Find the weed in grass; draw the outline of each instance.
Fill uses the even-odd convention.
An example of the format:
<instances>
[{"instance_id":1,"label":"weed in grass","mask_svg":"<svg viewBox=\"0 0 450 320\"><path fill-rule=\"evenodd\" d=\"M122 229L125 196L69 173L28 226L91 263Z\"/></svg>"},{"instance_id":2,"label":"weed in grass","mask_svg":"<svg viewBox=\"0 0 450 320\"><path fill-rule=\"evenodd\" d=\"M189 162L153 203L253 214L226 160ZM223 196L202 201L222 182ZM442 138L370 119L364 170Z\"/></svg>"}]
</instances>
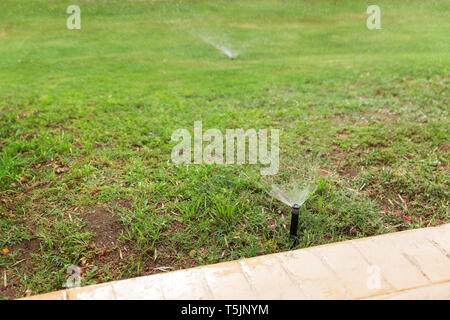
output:
<instances>
[{"instance_id":1,"label":"weed in grass","mask_svg":"<svg viewBox=\"0 0 450 320\"><path fill-rule=\"evenodd\" d=\"M236 214L239 213L238 209L239 204L237 200L232 200L230 196L223 197L215 196L211 201L213 206L213 210L209 214L212 219L217 220L224 222L229 222L233 219L237 218Z\"/></svg>"},{"instance_id":2,"label":"weed in grass","mask_svg":"<svg viewBox=\"0 0 450 320\"><path fill-rule=\"evenodd\" d=\"M199 199L190 201L189 202L185 202L180 205L177 206L181 213L184 219L191 219L195 217L198 213L201 204L202 204L203 199L201 196ZM209 208L205 208L206 211Z\"/></svg>"}]
</instances>

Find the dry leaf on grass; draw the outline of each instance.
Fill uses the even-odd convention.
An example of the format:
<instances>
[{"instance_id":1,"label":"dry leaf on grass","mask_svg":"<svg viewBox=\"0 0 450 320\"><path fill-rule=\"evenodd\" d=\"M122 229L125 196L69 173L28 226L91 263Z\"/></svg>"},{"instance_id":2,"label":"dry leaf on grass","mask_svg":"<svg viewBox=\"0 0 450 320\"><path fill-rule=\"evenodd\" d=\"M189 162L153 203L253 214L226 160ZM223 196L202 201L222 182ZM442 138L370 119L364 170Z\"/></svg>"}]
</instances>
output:
<instances>
[{"instance_id":1,"label":"dry leaf on grass","mask_svg":"<svg viewBox=\"0 0 450 320\"><path fill-rule=\"evenodd\" d=\"M58 174L64 173L70 170L68 169L70 168L64 167L59 167L55 169L55 172Z\"/></svg>"}]
</instances>

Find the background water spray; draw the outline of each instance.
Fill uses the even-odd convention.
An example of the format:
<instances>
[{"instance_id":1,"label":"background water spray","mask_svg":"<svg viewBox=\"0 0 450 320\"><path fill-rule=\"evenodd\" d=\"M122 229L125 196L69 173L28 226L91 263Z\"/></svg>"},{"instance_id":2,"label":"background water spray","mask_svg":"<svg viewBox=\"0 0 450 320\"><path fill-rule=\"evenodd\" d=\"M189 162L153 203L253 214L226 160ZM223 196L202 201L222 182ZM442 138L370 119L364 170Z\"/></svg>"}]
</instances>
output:
<instances>
[{"instance_id":1,"label":"background water spray","mask_svg":"<svg viewBox=\"0 0 450 320\"><path fill-rule=\"evenodd\" d=\"M204 35L199 35L200 38L205 42L209 44L219 50L226 55L231 59L234 59L238 57L239 53L240 52L233 51L230 49L214 41L210 37L202 36Z\"/></svg>"}]
</instances>

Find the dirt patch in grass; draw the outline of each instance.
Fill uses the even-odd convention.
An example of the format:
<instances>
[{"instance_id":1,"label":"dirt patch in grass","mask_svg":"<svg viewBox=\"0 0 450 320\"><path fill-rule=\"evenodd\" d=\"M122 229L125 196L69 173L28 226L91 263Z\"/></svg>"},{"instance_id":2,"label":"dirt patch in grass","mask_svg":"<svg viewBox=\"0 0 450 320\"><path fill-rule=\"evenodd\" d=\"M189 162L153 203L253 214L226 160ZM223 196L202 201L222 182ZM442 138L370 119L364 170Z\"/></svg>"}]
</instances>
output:
<instances>
[{"instance_id":1,"label":"dirt patch in grass","mask_svg":"<svg viewBox=\"0 0 450 320\"><path fill-rule=\"evenodd\" d=\"M375 110L366 110L356 114L338 113L326 117L324 118L328 120L343 125L362 126L366 126L373 123L378 122L383 122L387 124L390 124L396 121L400 116L399 114L392 113L388 108L384 107L385 108L379 108ZM337 132L337 137L344 138L349 136L345 129Z\"/></svg>"},{"instance_id":2,"label":"dirt patch in grass","mask_svg":"<svg viewBox=\"0 0 450 320\"><path fill-rule=\"evenodd\" d=\"M0 296L4 295L12 299L18 297L26 295L20 282L21 277L28 272L30 272L35 267L32 262L32 254L40 254L40 241L37 239L32 239L30 240L24 240L8 249L11 253L16 255L14 264L12 266L17 268L14 273L7 271L4 269L0 269ZM6 287L4 281L4 276L6 272Z\"/></svg>"},{"instance_id":3,"label":"dirt patch in grass","mask_svg":"<svg viewBox=\"0 0 450 320\"><path fill-rule=\"evenodd\" d=\"M80 265L83 269L83 277L87 276L96 267L96 275L92 279L97 283L122 279L127 278L130 276L147 275L176 269L178 263L178 259L168 248L162 247L155 248L151 247L143 250L137 250L132 243L121 238L121 234L126 231L123 224L119 220L118 214L112 209L118 206L130 209L131 205L129 201L122 200L113 205L104 205L98 204L83 210L83 221L86 223L85 230L92 232L92 237L90 245L94 253L90 256L81 258Z\"/></svg>"},{"instance_id":4,"label":"dirt patch in grass","mask_svg":"<svg viewBox=\"0 0 450 320\"><path fill-rule=\"evenodd\" d=\"M108 271L108 276L113 278L118 277L120 273L120 269L126 265L132 255L132 246L120 237L123 231L123 225L118 221L118 217L110 207L106 205L99 204L82 209L83 213L82 218L86 225L84 229L92 233L90 246L94 254L81 258L80 264L86 272L97 266L99 276L105 271ZM117 204L121 206L129 206L128 202L122 201ZM102 282L99 278L95 280Z\"/></svg>"},{"instance_id":5,"label":"dirt patch in grass","mask_svg":"<svg viewBox=\"0 0 450 320\"><path fill-rule=\"evenodd\" d=\"M327 156L330 161L334 166L336 171L341 177L352 178L356 177L359 173L358 169L351 166L347 164L346 158L347 152L340 147L339 146L335 146L334 150Z\"/></svg>"},{"instance_id":6,"label":"dirt patch in grass","mask_svg":"<svg viewBox=\"0 0 450 320\"><path fill-rule=\"evenodd\" d=\"M354 178L355 177L359 174L359 170L353 167L349 166L345 166L343 167L338 169L338 172L340 176L345 176L350 178Z\"/></svg>"},{"instance_id":7,"label":"dirt patch in grass","mask_svg":"<svg viewBox=\"0 0 450 320\"><path fill-rule=\"evenodd\" d=\"M19 296L23 296L23 291L20 285L20 279L14 275L10 274L12 273L7 273L7 286L4 286L4 281L3 283L4 276L4 272L6 271L1 271L1 274L0 297L5 296L11 299L15 299L14 298Z\"/></svg>"},{"instance_id":8,"label":"dirt patch in grass","mask_svg":"<svg viewBox=\"0 0 450 320\"><path fill-rule=\"evenodd\" d=\"M345 161L346 152L340 147L339 146L335 146L335 148L329 154L328 158L334 163L338 165L339 164L344 161Z\"/></svg>"},{"instance_id":9,"label":"dirt patch in grass","mask_svg":"<svg viewBox=\"0 0 450 320\"><path fill-rule=\"evenodd\" d=\"M335 136L340 139L348 139L350 135L349 134L345 129L343 130L341 130L337 132Z\"/></svg>"},{"instance_id":10,"label":"dirt patch in grass","mask_svg":"<svg viewBox=\"0 0 450 320\"><path fill-rule=\"evenodd\" d=\"M393 122L400 116L397 114L392 114L388 108L380 108L376 110L365 111L361 113L362 117L366 118L375 119L379 118L378 119L388 122Z\"/></svg>"},{"instance_id":11,"label":"dirt patch in grass","mask_svg":"<svg viewBox=\"0 0 450 320\"><path fill-rule=\"evenodd\" d=\"M115 248L118 244L120 235L122 230L122 226L116 219L113 213L107 210L101 205L96 205L86 210L88 212L83 216L83 220L86 224L86 229L93 233L92 245L96 250L102 249Z\"/></svg>"}]
</instances>

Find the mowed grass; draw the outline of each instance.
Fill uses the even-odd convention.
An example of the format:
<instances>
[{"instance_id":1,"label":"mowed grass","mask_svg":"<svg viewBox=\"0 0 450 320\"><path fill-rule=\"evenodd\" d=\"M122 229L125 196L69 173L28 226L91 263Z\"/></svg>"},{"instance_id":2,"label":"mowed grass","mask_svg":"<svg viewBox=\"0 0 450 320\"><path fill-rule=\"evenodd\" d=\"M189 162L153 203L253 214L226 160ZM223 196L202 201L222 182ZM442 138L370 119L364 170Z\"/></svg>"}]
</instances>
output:
<instances>
[{"instance_id":1,"label":"mowed grass","mask_svg":"<svg viewBox=\"0 0 450 320\"><path fill-rule=\"evenodd\" d=\"M449 129L449 1L380 1L382 30L366 29L367 1L25 1L3 0L0 5L0 296L7 299L64 288L70 265L82 266L83 285L289 250L289 209L266 193L270 182L282 183L312 177L319 187L302 209L299 231L302 240L295 248L448 223L449 179L448 157ZM257 166L179 165L171 164L172 132L183 127L193 132L193 121L201 121L206 128L280 129L280 170L277 176L262 178ZM81 30L66 29L67 5L78 4L81 8ZM205 36L241 53L234 61L200 39Z\"/></svg>"}]
</instances>

